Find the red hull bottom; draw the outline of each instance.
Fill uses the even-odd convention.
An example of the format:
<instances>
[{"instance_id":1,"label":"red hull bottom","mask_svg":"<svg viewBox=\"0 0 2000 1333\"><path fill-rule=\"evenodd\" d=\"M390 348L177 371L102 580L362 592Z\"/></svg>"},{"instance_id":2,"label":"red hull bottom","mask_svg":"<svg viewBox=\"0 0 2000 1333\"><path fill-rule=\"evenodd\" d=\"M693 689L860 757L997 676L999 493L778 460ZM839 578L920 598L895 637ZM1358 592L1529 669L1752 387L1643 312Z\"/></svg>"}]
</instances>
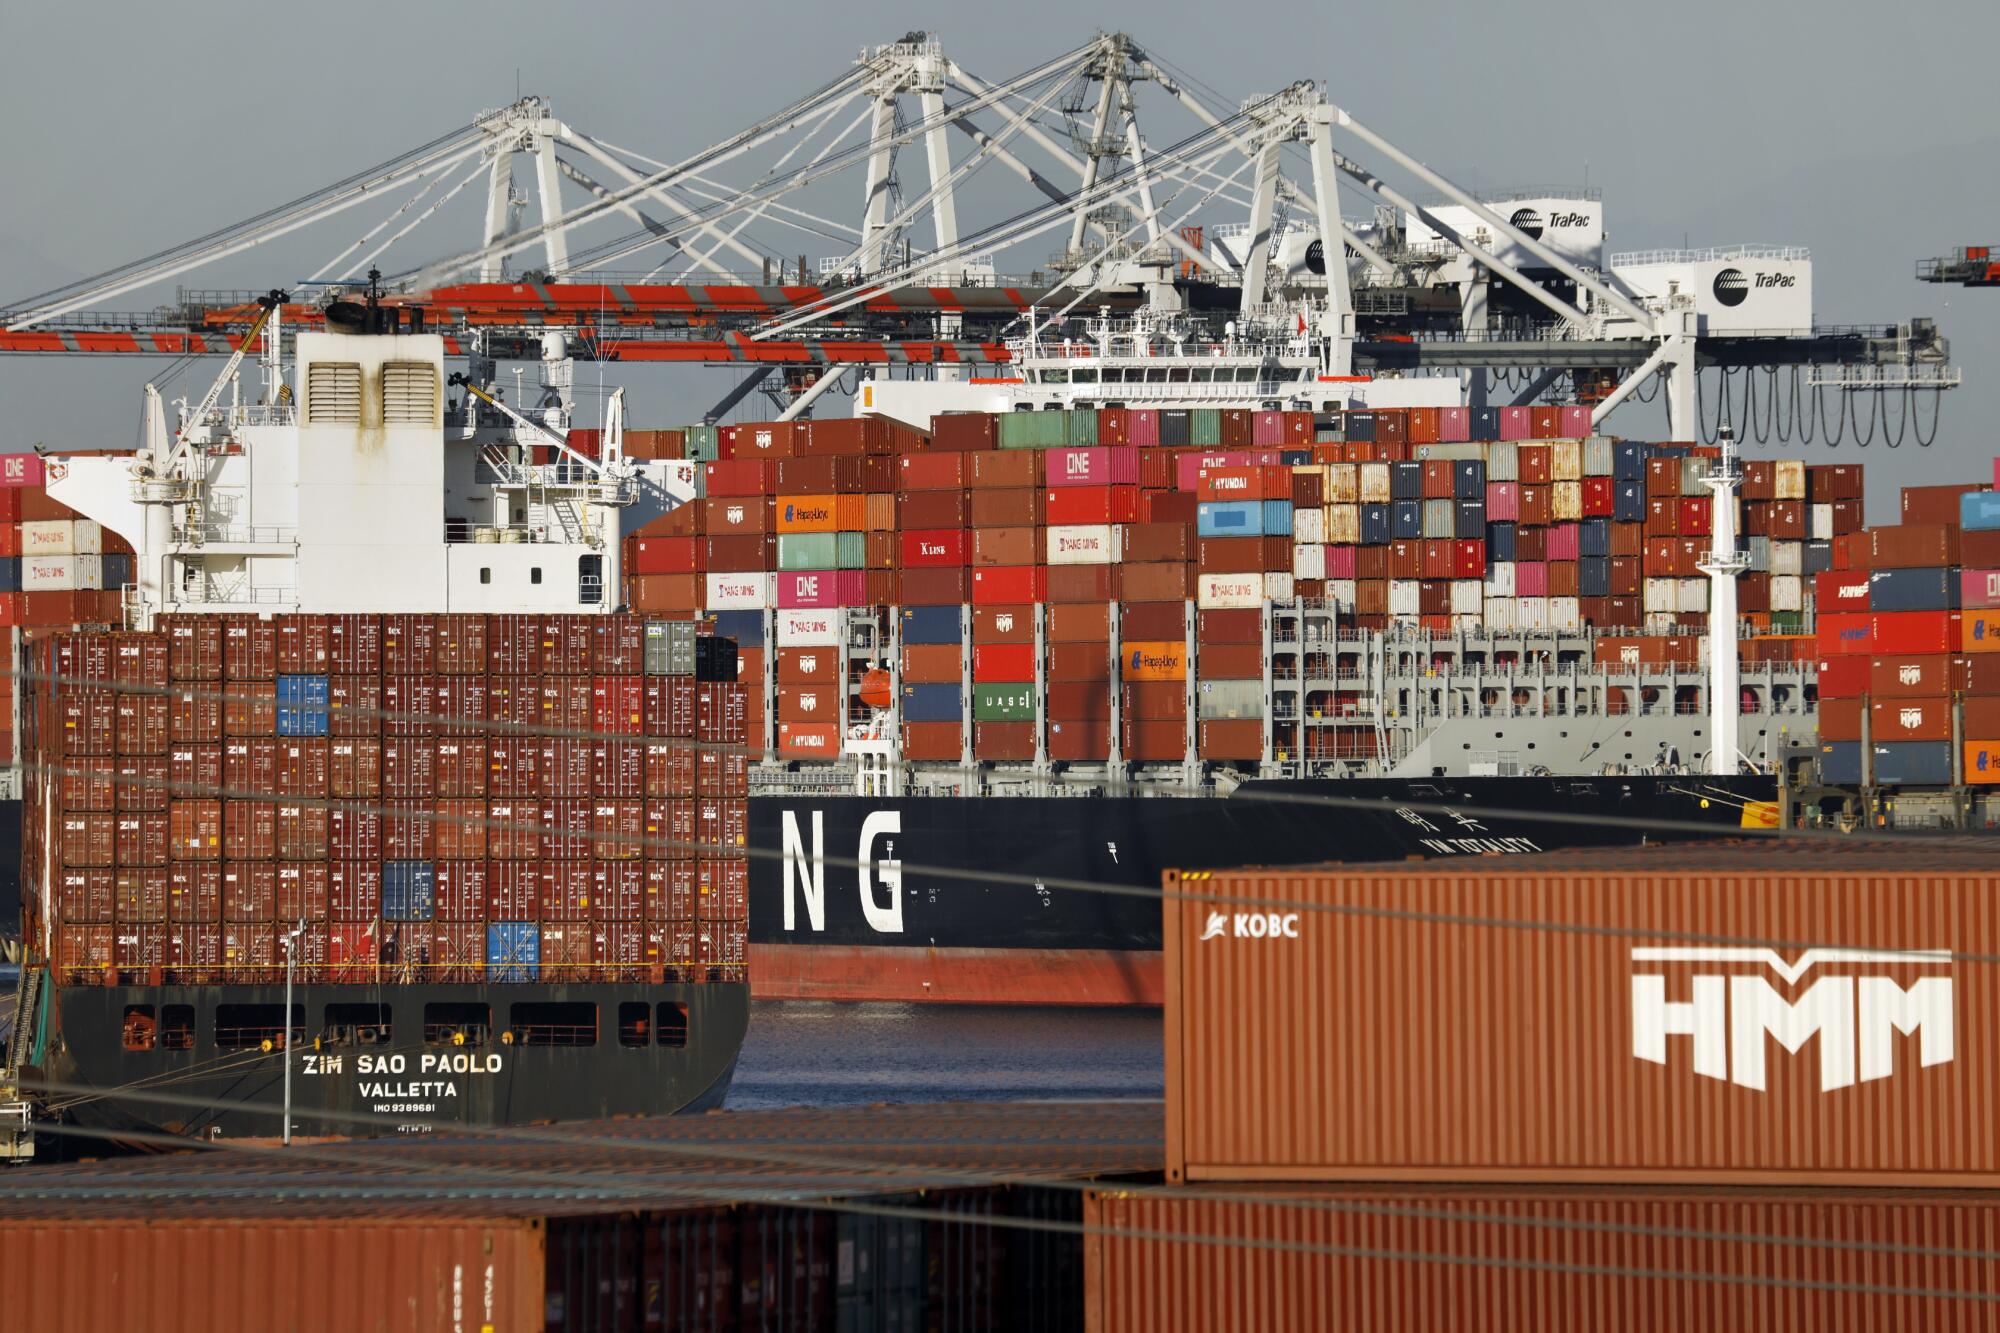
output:
<instances>
[{"instance_id":1,"label":"red hull bottom","mask_svg":"<svg viewBox=\"0 0 2000 1333\"><path fill-rule=\"evenodd\" d=\"M974 1004L1163 1005L1164 996L1163 955L1158 951L994 949L751 944L749 968L753 999L921 1002Z\"/></svg>"}]
</instances>

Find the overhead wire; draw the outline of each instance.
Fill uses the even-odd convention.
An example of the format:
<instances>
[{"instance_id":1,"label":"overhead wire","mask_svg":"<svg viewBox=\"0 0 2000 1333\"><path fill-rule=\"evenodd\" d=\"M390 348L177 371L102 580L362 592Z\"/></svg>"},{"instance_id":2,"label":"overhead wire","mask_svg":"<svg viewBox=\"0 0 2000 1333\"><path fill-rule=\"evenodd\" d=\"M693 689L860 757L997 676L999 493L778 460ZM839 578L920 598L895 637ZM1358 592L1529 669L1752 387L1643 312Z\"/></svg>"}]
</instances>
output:
<instances>
[{"instance_id":1,"label":"overhead wire","mask_svg":"<svg viewBox=\"0 0 2000 1333\"><path fill-rule=\"evenodd\" d=\"M1322 1214L1461 1224L1522 1233L1628 1237L1736 1245L1748 1248L1997 1262L2000 1252L1971 1248L1492 1213L1474 1208L1263 1193L1220 1186L1177 1186L1110 1177L1081 1180L1047 1172L997 1171L890 1161L856 1152L833 1156L776 1148L767 1140L707 1142L522 1126L439 1125L446 1134L479 1141L625 1153L711 1163L735 1179L726 1185L713 1177L646 1179L570 1169L558 1172L439 1159L449 1142L395 1176L359 1176L344 1185L285 1174L219 1182L202 1171L165 1171L150 1163L137 1180L109 1178L30 1183L15 1196L85 1203L159 1198L184 1207L209 1197L238 1202L262 1197L277 1202L410 1202L600 1204L623 1212L635 1207L754 1203L805 1210L1006 1227L1019 1223L1078 1236L1422 1262L1486 1261L1488 1256L1457 1256L1444 1251L1257 1240L1237 1235L1109 1226L876 1202L852 1193L869 1181L883 1186L877 1197L949 1189L1008 1188L1243 1205L1296 1214ZM195 1146L200 1153L249 1155L275 1162L319 1161L351 1168L382 1154L358 1143L348 1147L318 1144L271 1148L220 1140L195 1142L152 1132L57 1126L57 1136L122 1139L159 1146ZM141 1095L130 1098L198 1108L270 1112L266 1103ZM1657 1270L1586 1265L1581 1272L1700 1281L1703 1270ZM793 1179L730 1170L747 1162L851 1179ZM399 1120L367 1112L307 1112L334 1123L370 1126ZM924 1140L911 1145L921 1152L985 1146L973 1140ZM1872 1294L1945 1295L1946 1290L1882 1286ZM1777 1285L1825 1290L1811 1279L1773 1279ZM1977 1292L1969 1297L2000 1302L2000 1293Z\"/></svg>"}]
</instances>

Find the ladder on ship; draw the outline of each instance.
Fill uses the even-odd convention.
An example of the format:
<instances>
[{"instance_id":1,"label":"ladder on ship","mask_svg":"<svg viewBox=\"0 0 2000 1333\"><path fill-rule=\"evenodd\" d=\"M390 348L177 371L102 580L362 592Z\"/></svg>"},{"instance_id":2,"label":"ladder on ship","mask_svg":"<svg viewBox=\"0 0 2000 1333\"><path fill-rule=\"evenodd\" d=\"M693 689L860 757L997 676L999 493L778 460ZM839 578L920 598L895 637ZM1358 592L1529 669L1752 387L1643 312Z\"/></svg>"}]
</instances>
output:
<instances>
[{"instance_id":1,"label":"ladder on ship","mask_svg":"<svg viewBox=\"0 0 2000 1333\"><path fill-rule=\"evenodd\" d=\"M39 964L23 963L17 988L13 1024L8 1036L4 1066L0 1066L0 1163L29 1161L34 1156L33 1105L18 1092L21 1069L39 1061L38 1045L43 1028L41 1011L44 1001L45 971Z\"/></svg>"}]
</instances>

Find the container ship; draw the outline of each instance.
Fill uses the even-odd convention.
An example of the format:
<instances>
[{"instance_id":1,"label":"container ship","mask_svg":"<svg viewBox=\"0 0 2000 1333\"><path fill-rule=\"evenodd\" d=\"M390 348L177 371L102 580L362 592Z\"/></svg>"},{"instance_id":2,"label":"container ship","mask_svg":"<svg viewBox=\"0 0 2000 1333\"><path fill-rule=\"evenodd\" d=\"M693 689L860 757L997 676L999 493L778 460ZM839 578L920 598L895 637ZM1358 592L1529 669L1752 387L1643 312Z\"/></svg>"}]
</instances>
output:
<instances>
[{"instance_id":1,"label":"container ship","mask_svg":"<svg viewBox=\"0 0 2000 1333\"><path fill-rule=\"evenodd\" d=\"M635 479L578 458L543 464L502 458L470 431L448 444L443 341L357 306L349 329L303 335L294 379L272 374L263 406L200 404L167 433L155 398L148 446L135 455L50 461L48 489L75 488L81 517L23 522L23 535L67 527L72 549L114 532L134 549L132 578L113 607L76 608L75 619L119 622L31 635L19 660L24 968L6 1073L24 1112L143 1144L155 1133L229 1139L415 1133L450 1127L699 1110L722 1104L748 1023L745 692L729 642L615 610L604 593L594 532L615 531L620 508L643 502ZM545 526L534 543L521 540L528 514Z\"/></svg>"}]
</instances>

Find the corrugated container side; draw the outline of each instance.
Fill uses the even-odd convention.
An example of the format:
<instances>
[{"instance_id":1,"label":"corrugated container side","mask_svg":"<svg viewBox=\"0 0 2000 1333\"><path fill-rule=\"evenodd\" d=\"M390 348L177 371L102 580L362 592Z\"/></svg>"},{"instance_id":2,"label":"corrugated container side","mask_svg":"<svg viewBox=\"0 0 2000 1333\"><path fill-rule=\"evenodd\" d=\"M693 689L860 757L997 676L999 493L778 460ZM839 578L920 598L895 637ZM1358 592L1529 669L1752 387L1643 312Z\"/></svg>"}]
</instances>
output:
<instances>
[{"instance_id":1,"label":"corrugated container side","mask_svg":"<svg viewBox=\"0 0 2000 1333\"><path fill-rule=\"evenodd\" d=\"M144 1328L150 1333L265 1333L276 1328L311 1333L367 1329L413 1333L455 1328L542 1328L546 1266L543 1228L533 1221L291 1221L259 1218L253 1223L79 1221L0 1225L0 1284L7 1291L11 1326L46 1333L88 1333L111 1328Z\"/></svg>"},{"instance_id":2,"label":"corrugated container side","mask_svg":"<svg viewBox=\"0 0 2000 1333\"><path fill-rule=\"evenodd\" d=\"M1227 1333L1272 1329L1534 1329L1549 1333L1602 1330L1931 1329L1990 1328L2000 1200L1968 1194L1749 1192L1360 1187L1325 1191L1271 1189L1263 1199L1092 1191L1084 1197L1085 1327L1092 1333ZM1924 1254L1896 1253L1894 1247L1925 1247Z\"/></svg>"},{"instance_id":3,"label":"corrugated container side","mask_svg":"<svg viewBox=\"0 0 2000 1333\"><path fill-rule=\"evenodd\" d=\"M1924 952L2000 953L2000 900L1993 871L1843 871L1835 860L1679 872L1664 853L1657 869L1534 868L1218 874L1189 881L1169 872L1168 891L1308 905L1254 911L1236 903L1182 899L1165 914L1169 1172L1201 1179L1437 1179L2000 1185L2000 1138L1980 1130L2000 1102L2000 1070L1975 1036L2000 1000L1996 970ZM1693 960L1643 952L1695 942L1748 941L1749 953ZM1775 962L1757 941L1814 941L1818 955L1777 948ZM1904 957L1841 960L1825 948L1904 952ZM1895 1012L1903 1036L1881 1026ZM1792 1054L1766 1028L1797 1043Z\"/></svg>"}]
</instances>

